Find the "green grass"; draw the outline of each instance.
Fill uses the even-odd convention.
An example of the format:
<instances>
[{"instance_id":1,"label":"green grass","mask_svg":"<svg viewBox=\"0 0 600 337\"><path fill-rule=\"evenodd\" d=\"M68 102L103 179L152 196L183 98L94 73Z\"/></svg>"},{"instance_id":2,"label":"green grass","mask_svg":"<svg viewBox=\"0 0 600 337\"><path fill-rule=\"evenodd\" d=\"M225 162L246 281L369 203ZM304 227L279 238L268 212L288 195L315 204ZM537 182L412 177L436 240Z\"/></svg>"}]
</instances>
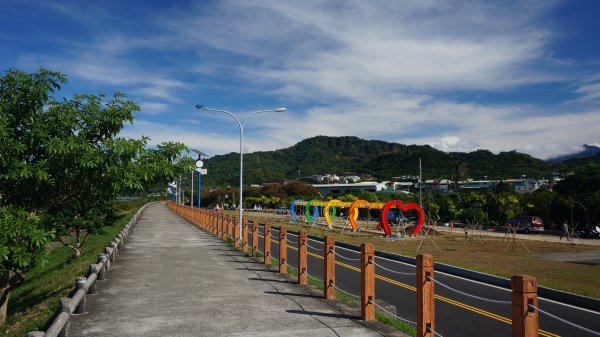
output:
<instances>
[{"instance_id":1,"label":"green grass","mask_svg":"<svg viewBox=\"0 0 600 337\"><path fill-rule=\"evenodd\" d=\"M417 336L416 326L403 321L397 319L393 317L386 313L376 310L375 315L377 320L382 322L395 328L403 332L412 336Z\"/></svg>"},{"instance_id":2,"label":"green grass","mask_svg":"<svg viewBox=\"0 0 600 337\"><path fill-rule=\"evenodd\" d=\"M26 281L11 293L8 305L8 315L6 323L0 327L0 337L9 336L25 336L27 332L47 329L56 315L59 307L59 299L69 295L75 287L75 279L80 276L85 276L89 270L89 265L97 262L97 257L137 211L130 208L129 212L119 216L113 225L105 227L102 233L90 235L83 246L82 256L78 259L73 259L73 249L60 245L52 249L47 257L47 263L32 270L26 276Z\"/></svg>"}]
</instances>

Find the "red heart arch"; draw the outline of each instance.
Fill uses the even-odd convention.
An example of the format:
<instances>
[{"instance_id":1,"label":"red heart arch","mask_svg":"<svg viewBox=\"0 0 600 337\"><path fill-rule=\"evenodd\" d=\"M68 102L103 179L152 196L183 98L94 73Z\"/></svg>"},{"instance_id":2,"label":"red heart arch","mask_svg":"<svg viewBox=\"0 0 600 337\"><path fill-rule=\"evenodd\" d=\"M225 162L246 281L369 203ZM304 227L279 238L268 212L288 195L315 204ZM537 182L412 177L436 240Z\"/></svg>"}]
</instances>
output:
<instances>
[{"instance_id":1,"label":"red heart arch","mask_svg":"<svg viewBox=\"0 0 600 337\"><path fill-rule=\"evenodd\" d=\"M387 202L382 209L381 214L380 222L382 226L386 236L390 237L392 234L388 223L387 216L389 209L393 207L398 207L404 212L411 210L416 210L418 214L418 221L413 230L412 235L415 235L419 233L424 223L424 214L423 210L419 204L415 203L411 203L405 204L401 201L397 200L392 200Z\"/></svg>"}]
</instances>

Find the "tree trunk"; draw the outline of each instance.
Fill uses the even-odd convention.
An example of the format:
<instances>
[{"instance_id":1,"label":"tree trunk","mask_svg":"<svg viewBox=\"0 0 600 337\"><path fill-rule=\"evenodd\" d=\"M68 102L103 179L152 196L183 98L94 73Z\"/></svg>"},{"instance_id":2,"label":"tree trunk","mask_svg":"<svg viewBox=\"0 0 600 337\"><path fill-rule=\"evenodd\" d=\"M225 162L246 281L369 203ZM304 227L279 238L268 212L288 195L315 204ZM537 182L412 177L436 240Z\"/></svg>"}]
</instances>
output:
<instances>
[{"instance_id":1,"label":"tree trunk","mask_svg":"<svg viewBox=\"0 0 600 337\"><path fill-rule=\"evenodd\" d=\"M4 324L6 320L7 315L8 301L10 293L9 275L9 271L4 271L0 277L0 325Z\"/></svg>"},{"instance_id":2,"label":"tree trunk","mask_svg":"<svg viewBox=\"0 0 600 337\"><path fill-rule=\"evenodd\" d=\"M77 259L81 257L81 235L80 230L78 227L76 230L76 240L75 255Z\"/></svg>"}]
</instances>

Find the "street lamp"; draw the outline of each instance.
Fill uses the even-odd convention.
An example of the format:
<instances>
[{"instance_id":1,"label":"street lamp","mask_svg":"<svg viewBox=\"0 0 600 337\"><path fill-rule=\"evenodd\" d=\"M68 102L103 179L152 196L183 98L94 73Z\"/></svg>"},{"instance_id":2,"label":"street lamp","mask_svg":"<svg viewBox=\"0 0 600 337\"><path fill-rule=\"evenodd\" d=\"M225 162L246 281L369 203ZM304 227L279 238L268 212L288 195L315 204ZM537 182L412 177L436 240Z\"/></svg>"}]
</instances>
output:
<instances>
[{"instance_id":1,"label":"street lamp","mask_svg":"<svg viewBox=\"0 0 600 337\"><path fill-rule=\"evenodd\" d=\"M242 122L232 113L228 111L218 109L214 109L201 105L195 105L195 109L203 110L221 112L226 114L234 118L238 125L240 130L240 166L239 189L239 214L238 221L240 225L240 230L239 234L240 240L242 237L242 231L243 209L243 131L245 124L249 118L259 113L266 112L284 112L288 110L284 107L266 110L261 110L253 112L245 118Z\"/></svg>"},{"instance_id":2,"label":"street lamp","mask_svg":"<svg viewBox=\"0 0 600 337\"><path fill-rule=\"evenodd\" d=\"M197 154L198 154L198 158L197 158L195 163L196 167L196 171L198 172L198 191L197 208L201 208L201 180L203 163L202 159L207 157L209 156L199 150L193 149L189 149ZM193 188L193 172L192 174L192 190ZM193 197L193 192L192 194L192 199ZM192 200L192 206L193 202Z\"/></svg>"}]
</instances>

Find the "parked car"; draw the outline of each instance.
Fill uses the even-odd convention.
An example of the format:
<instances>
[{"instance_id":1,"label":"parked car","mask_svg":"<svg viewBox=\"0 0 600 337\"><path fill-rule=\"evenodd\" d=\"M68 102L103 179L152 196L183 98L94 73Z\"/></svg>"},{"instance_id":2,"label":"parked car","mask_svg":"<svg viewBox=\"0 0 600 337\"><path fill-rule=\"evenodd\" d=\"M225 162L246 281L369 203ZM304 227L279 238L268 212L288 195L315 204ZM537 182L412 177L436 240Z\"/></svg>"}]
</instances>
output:
<instances>
[{"instance_id":1,"label":"parked car","mask_svg":"<svg viewBox=\"0 0 600 337\"><path fill-rule=\"evenodd\" d=\"M398 224L407 220L407 219L408 218L404 217L403 212L399 210L397 211L390 209L387 214L387 217L388 223L393 224Z\"/></svg>"},{"instance_id":2,"label":"parked car","mask_svg":"<svg viewBox=\"0 0 600 337\"><path fill-rule=\"evenodd\" d=\"M600 239L600 226L595 226L588 224L582 227L584 228L579 229L576 233L578 237L583 238L587 238Z\"/></svg>"},{"instance_id":3,"label":"parked car","mask_svg":"<svg viewBox=\"0 0 600 337\"><path fill-rule=\"evenodd\" d=\"M278 208L276 211L277 214L289 214L289 210L285 208Z\"/></svg>"},{"instance_id":4,"label":"parked car","mask_svg":"<svg viewBox=\"0 0 600 337\"><path fill-rule=\"evenodd\" d=\"M512 227L515 226L517 231L527 234L534 232L544 232L544 224L542 219L538 216L518 216L513 218L508 221L508 225Z\"/></svg>"}]
</instances>

